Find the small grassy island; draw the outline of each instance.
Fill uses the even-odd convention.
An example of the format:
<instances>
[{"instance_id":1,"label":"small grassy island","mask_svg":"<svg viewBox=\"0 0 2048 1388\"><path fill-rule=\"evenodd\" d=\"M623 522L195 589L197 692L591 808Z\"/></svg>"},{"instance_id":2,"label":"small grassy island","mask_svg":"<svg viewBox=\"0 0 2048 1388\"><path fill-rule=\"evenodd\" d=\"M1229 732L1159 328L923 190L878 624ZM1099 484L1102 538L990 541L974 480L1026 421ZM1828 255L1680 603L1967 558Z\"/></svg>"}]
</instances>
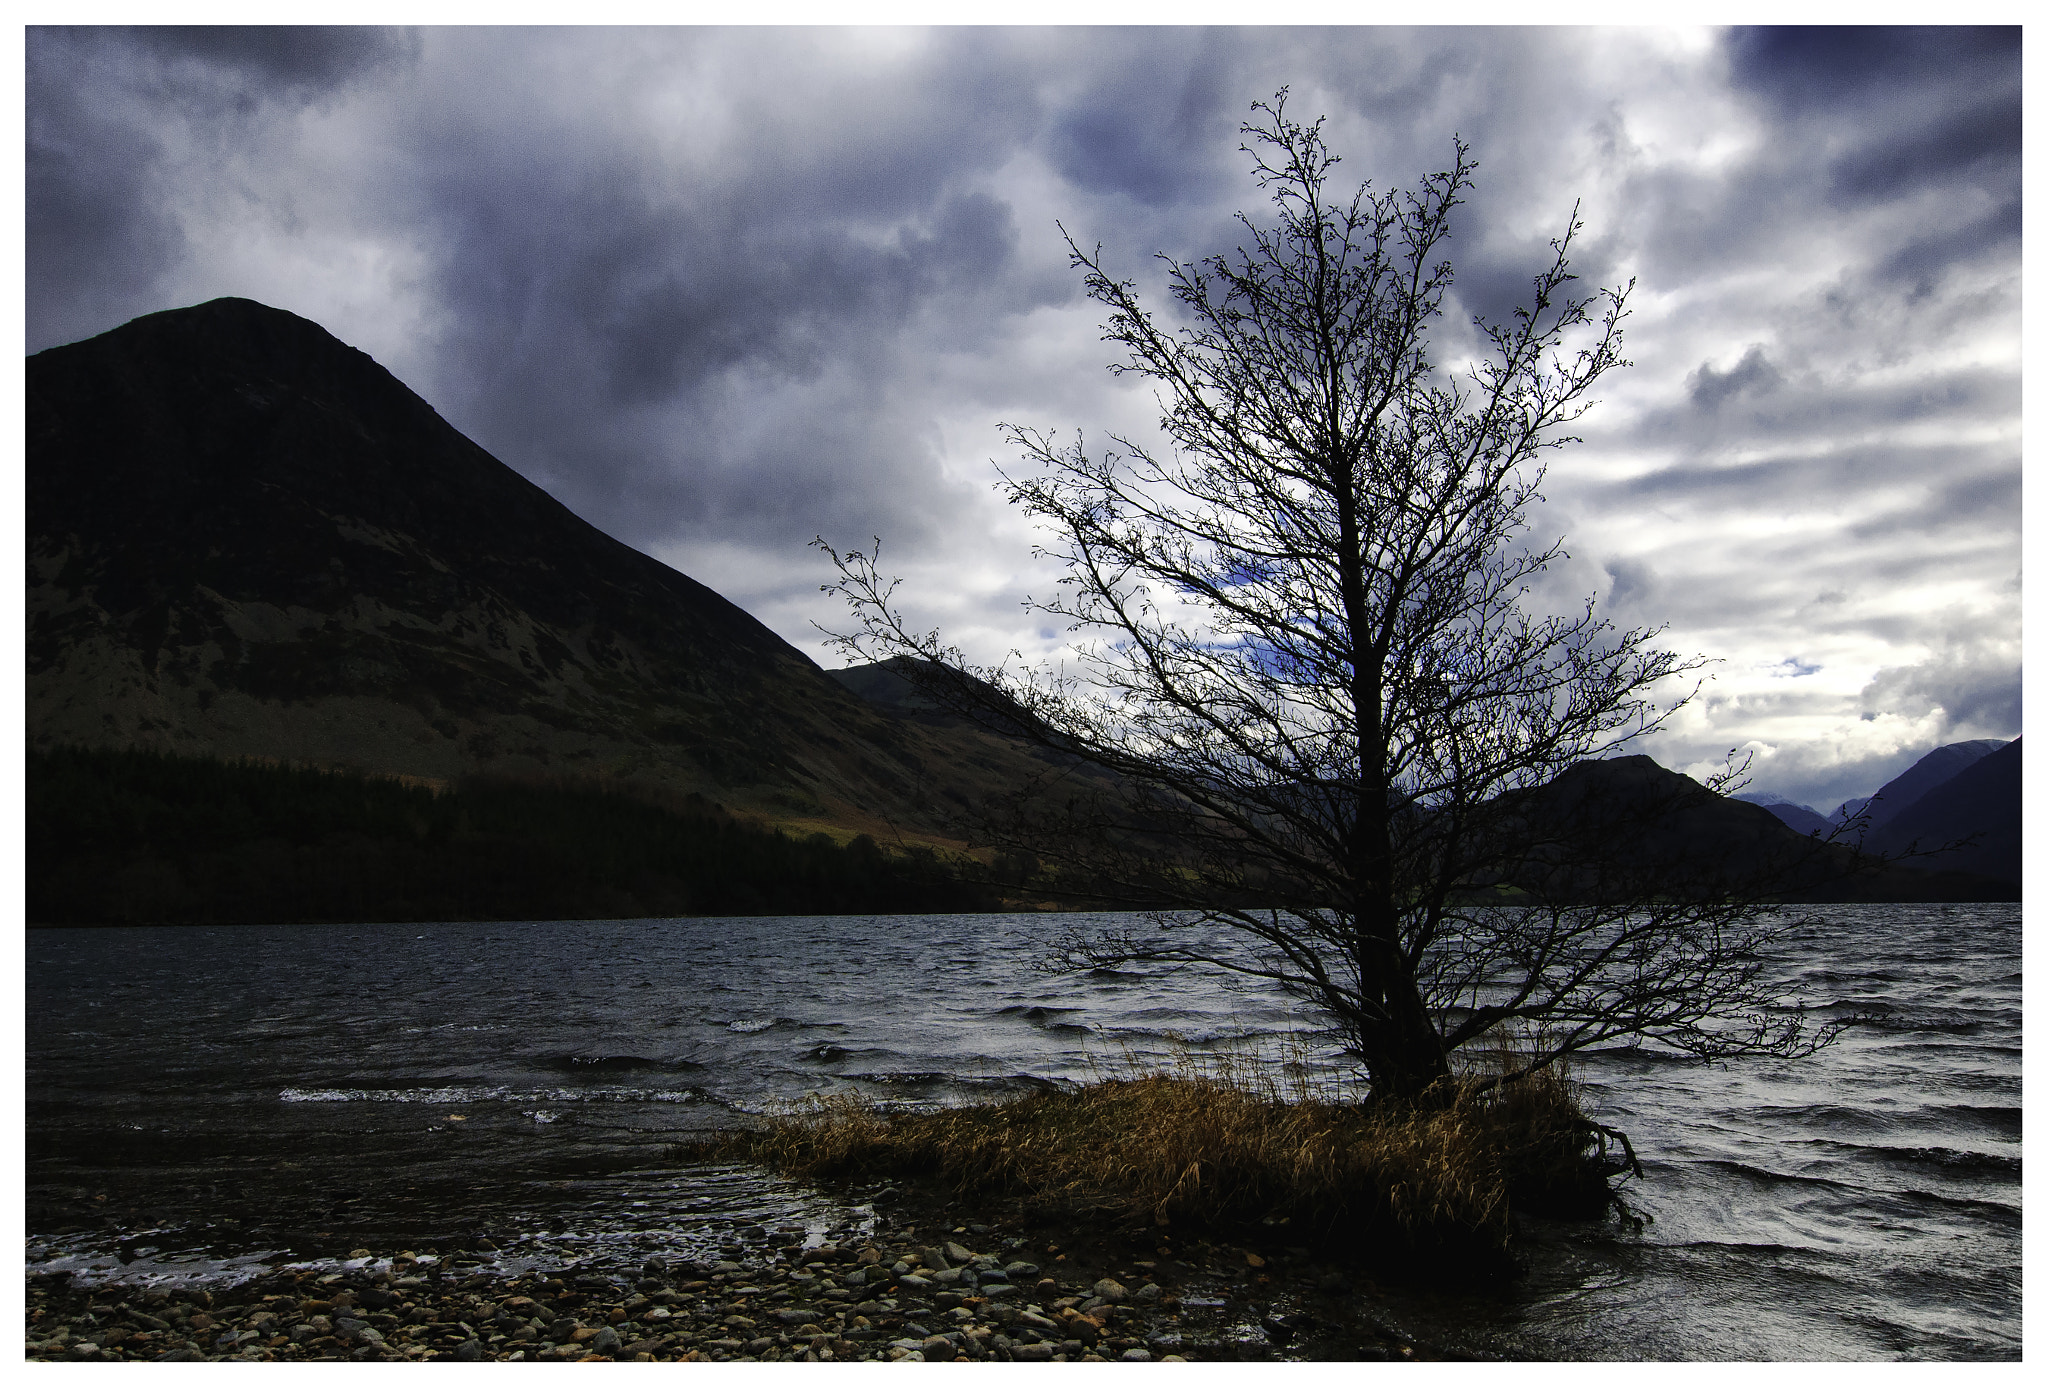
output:
<instances>
[{"instance_id":1,"label":"small grassy island","mask_svg":"<svg viewBox=\"0 0 2048 1388\"><path fill-rule=\"evenodd\" d=\"M806 1112L774 1118L763 1130L729 1135L713 1150L757 1160L799 1178L849 1181L924 1180L964 1201L992 1201L1019 1219L1053 1221L1092 1216L1227 1237L1285 1227L1291 1242L1414 1273L1507 1271L1511 1212L1598 1216L1609 1204L1607 1130L1587 1119L1565 1074L1550 1068L1503 1087L1469 1074L1420 1100L1359 1103L1282 1091L1269 1073L1233 1064L1204 1073L1191 1067L1034 1094L1005 1102L916 1112L885 1112L857 1099L821 1100Z\"/></svg>"}]
</instances>

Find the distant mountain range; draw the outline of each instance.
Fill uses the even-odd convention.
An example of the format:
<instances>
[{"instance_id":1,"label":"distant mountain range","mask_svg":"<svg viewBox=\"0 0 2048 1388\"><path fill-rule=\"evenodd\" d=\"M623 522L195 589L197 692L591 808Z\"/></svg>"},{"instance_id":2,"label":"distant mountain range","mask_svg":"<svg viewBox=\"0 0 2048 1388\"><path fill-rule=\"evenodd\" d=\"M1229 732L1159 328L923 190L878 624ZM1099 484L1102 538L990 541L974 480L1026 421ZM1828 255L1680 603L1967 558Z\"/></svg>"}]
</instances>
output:
<instances>
[{"instance_id":1,"label":"distant mountain range","mask_svg":"<svg viewBox=\"0 0 2048 1388\"><path fill-rule=\"evenodd\" d=\"M1733 798L1761 807L1800 834L1825 833L1832 827L1828 818L1813 808L1774 793L1744 794Z\"/></svg>"},{"instance_id":2,"label":"distant mountain range","mask_svg":"<svg viewBox=\"0 0 2048 1388\"><path fill-rule=\"evenodd\" d=\"M1828 816L1772 792L1736 797L1760 806L1801 834L1839 834L1842 842L1860 845L1869 852L1901 857L1920 869L1962 871L2016 883L2020 882L2020 740L1982 739L1937 746L1871 796L1847 800Z\"/></svg>"},{"instance_id":3,"label":"distant mountain range","mask_svg":"<svg viewBox=\"0 0 2048 1388\"><path fill-rule=\"evenodd\" d=\"M1059 748L1032 747L1001 710L977 723L935 705L897 665L826 672L714 591L597 531L465 437L374 361L302 318L238 298L140 318L111 332L27 360L27 742L39 755L63 748L129 749L355 772L453 786L481 777L589 792L609 785L653 798L699 796L707 809L846 843L863 831L885 844L960 849L960 811L1035 778L1077 774ZM2017 744L2007 765L1964 744L1943 784L1980 796L1944 809L1933 780L1888 785L1886 831L1932 836L2017 781ZM1732 857L1800 840L1771 811L1715 800L1669 846ZM1893 895L1980 897L1988 889L1959 858L1942 885L1920 873L1889 878ZM1574 787L1675 777L1641 757L1581 770ZM1969 864L2004 864L2004 838ZM1981 785L1959 779L1975 760L1987 769ZM2016 864L2017 792L2010 817Z\"/></svg>"}]
</instances>

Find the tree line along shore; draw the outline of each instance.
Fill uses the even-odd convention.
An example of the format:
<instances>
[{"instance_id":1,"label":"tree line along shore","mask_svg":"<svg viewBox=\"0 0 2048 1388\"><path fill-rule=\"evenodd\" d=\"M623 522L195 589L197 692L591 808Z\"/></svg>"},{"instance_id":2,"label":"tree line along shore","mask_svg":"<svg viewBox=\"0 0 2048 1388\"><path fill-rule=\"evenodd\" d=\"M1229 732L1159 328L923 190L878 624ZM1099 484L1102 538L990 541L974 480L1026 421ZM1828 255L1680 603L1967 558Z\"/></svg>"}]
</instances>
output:
<instances>
[{"instance_id":1,"label":"tree line along shore","mask_svg":"<svg viewBox=\"0 0 2048 1388\"><path fill-rule=\"evenodd\" d=\"M843 843L819 832L800 837L740 818L699 796L648 797L590 783L537 783L479 776L438 787L386 777L156 752L71 747L29 752L27 760L27 904L31 924L205 924L536 919L603 919L694 915L884 914L999 910L1002 896L922 844L890 852L865 833Z\"/></svg>"}]
</instances>

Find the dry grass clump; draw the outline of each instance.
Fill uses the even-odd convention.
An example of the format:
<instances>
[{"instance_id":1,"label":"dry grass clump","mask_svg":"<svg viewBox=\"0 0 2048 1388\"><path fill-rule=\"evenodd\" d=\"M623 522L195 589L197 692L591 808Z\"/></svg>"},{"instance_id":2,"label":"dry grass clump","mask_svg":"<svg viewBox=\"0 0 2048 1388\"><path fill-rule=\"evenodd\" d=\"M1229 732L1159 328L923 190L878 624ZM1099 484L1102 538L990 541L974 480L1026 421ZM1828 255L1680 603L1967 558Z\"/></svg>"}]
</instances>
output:
<instances>
[{"instance_id":1,"label":"dry grass clump","mask_svg":"<svg viewBox=\"0 0 2048 1388\"><path fill-rule=\"evenodd\" d=\"M1184 1063L1177 1067L999 1103L916 1113L885 1113L860 1098L834 1097L774 1120L766 1130L733 1138L747 1155L802 1178L936 1177L962 1195L1011 1195L1046 1213L1108 1208L1161 1223L1182 1221L1209 1226L1286 1221L1296 1240L1394 1236L1404 1245L1504 1245L1511 1199L1594 1180L1585 1158L1593 1135L1565 1075L1544 1073L1489 1092L1470 1074L1422 1104L1368 1106L1317 1096L1302 1084L1283 1094L1270 1066Z\"/></svg>"}]
</instances>

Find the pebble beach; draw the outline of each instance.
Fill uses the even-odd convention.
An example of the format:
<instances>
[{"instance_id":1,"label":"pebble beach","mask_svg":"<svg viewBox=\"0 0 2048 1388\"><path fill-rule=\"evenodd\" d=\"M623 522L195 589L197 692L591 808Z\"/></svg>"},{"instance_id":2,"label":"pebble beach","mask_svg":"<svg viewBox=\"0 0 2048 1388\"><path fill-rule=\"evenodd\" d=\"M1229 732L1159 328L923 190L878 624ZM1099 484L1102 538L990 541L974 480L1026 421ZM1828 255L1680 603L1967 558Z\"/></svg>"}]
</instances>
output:
<instances>
[{"instance_id":1,"label":"pebble beach","mask_svg":"<svg viewBox=\"0 0 2048 1388\"><path fill-rule=\"evenodd\" d=\"M232 1285L123 1285L117 1278L83 1285L66 1276L34 1276L27 1287L27 1359L70 1362L203 1361L821 1362L852 1361L1174 1362L1301 1359L1418 1359L1438 1356L1375 1325L1349 1274L1296 1248L1176 1241L1157 1230L1129 1226L992 1224L929 1205L879 1216L869 1231L804 1236L802 1230L764 1230L699 1262L650 1260L637 1269L534 1268L511 1276L476 1269L487 1250L354 1250L339 1268L281 1266Z\"/></svg>"}]
</instances>

